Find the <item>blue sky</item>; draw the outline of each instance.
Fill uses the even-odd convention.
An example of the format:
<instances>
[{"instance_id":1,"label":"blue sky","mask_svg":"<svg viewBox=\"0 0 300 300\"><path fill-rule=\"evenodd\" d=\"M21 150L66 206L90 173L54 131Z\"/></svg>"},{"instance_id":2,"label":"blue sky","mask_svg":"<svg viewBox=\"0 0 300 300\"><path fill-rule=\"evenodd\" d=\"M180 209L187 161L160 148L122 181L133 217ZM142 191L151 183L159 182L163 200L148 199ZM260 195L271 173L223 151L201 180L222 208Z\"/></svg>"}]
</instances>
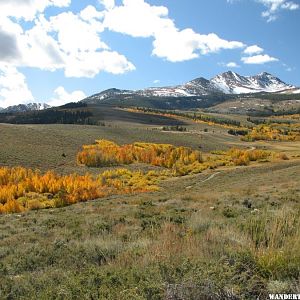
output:
<instances>
[{"instance_id":1,"label":"blue sky","mask_svg":"<svg viewBox=\"0 0 300 300\"><path fill-rule=\"evenodd\" d=\"M300 0L135 0L89 0L85 1L73 0L10 0L0 2L0 107L29 102L45 102L56 105L79 100L84 97L112 87L132 89L179 84L201 76L209 79L219 73L232 70L243 75L252 75L265 71L269 72L294 85L300 86L299 68L300 41L299 37L300 17Z\"/></svg>"}]
</instances>

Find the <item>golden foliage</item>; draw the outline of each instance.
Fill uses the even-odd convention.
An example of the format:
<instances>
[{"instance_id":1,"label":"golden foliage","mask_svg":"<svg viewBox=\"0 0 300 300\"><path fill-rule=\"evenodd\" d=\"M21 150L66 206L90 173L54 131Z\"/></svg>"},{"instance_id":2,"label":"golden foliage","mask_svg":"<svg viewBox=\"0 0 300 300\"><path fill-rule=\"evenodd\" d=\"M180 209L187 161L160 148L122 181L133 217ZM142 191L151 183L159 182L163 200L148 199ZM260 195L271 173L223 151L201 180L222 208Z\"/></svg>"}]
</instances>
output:
<instances>
[{"instance_id":1,"label":"golden foliage","mask_svg":"<svg viewBox=\"0 0 300 300\"><path fill-rule=\"evenodd\" d=\"M272 153L268 151L255 149L251 150L245 150L233 148L232 149L228 151L228 154L231 158L234 164L238 166L245 166L249 165L250 161L256 161L268 158L271 154Z\"/></svg>"},{"instance_id":2,"label":"golden foliage","mask_svg":"<svg viewBox=\"0 0 300 300\"><path fill-rule=\"evenodd\" d=\"M105 171L95 179L89 174L82 176L75 174L61 176L56 174L52 171L42 174L37 170L26 169L21 167L11 168L0 168L0 213L5 213L20 212L35 209L66 206L74 203L87 201L107 196L113 194L124 194L128 193L152 191L157 189L156 183L160 176L153 171L145 174L139 171L133 172L123 169Z\"/></svg>"},{"instance_id":3,"label":"golden foliage","mask_svg":"<svg viewBox=\"0 0 300 300\"><path fill-rule=\"evenodd\" d=\"M208 168L213 169L220 166L233 165L248 165L251 161L255 161L265 159L270 156L270 152L262 150L252 150L232 149L227 152L214 151L213 153L220 157L209 157L204 161L200 152L187 147L178 147L168 144L163 144L143 143L137 142L133 144L124 145L120 146L113 142L106 140L97 140L95 144L91 145L84 145L82 151L77 154L77 163L92 167L99 167L125 164L140 163L144 163L156 166L164 167L170 170L169 176L181 176L189 174L197 174Z\"/></svg>"},{"instance_id":4,"label":"golden foliage","mask_svg":"<svg viewBox=\"0 0 300 300\"><path fill-rule=\"evenodd\" d=\"M124 164L126 165L134 163L144 163L156 166L164 167L170 169L176 169L195 164L199 164L203 162L201 152L187 147L178 147L168 144L163 144L145 143L137 142L133 144L124 145L120 146L110 141L104 140L97 140L94 145L84 145L82 151L77 154L77 161L79 164L83 164L90 167L100 167Z\"/></svg>"},{"instance_id":5,"label":"golden foliage","mask_svg":"<svg viewBox=\"0 0 300 300\"><path fill-rule=\"evenodd\" d=\"M284 127L282 124L278 124L274 123L275 124L267 125L259 125L253 128L250 133L249 133L241 139L244 141L257 141L261 140L272 141L299 141L300 139L300 131L297 125L298 124L284 124Z\"/></svg>"},{"instance_id":6,"label":"golden foliage","mask_svg":"<svg viewBox=\"0 0 300 300\"><path fill-rule=\"evenodd\" d=\"M42 173L38 170L25 169L21 167L9 168L0 166L0 213L11 213L44 208L59 207L95 199L115 194L138 193L157 190L160 181L173 176L180 176L199 173L209 168L214 169L220 166L247 165L251 162L268 158L272 153L262 150L250 150L232 149L226 152L216 151L204 161L200 152L186 147L177 147L167 144L137 143L120 146L113 142L105 140L97 140L94 145L84 145L82 150L77 156L78 163L95 167L121 164L144 163L163 168L146 172L139 171L133 171L123 168L107 170L94 177L89 174L81 175L75 174L59 175L52 171Z\"/></svg>"}]
</instances>

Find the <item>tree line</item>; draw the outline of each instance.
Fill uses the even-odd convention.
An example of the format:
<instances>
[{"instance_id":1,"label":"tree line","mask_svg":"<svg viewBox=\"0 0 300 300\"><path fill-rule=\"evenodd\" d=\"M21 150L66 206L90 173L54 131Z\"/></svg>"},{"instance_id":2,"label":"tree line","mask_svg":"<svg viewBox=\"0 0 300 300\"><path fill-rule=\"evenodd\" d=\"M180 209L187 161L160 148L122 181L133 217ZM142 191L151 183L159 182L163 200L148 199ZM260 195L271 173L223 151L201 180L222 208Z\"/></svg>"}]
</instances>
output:
<instances>
[{"instance_id":1,"label":"tree line","mask_svg":"<svg viewBox=\"0 0 300 300\"><path fill-rule=\"evenodd\" d=\"M4 113L0 114L0 123L23 124L70 124L93 125L97 125L97 123L91 118L93 114L87 110L67 110L51 109L47 109L47 110L27 112L15 113Z\"/></svg>"}]
</instances>

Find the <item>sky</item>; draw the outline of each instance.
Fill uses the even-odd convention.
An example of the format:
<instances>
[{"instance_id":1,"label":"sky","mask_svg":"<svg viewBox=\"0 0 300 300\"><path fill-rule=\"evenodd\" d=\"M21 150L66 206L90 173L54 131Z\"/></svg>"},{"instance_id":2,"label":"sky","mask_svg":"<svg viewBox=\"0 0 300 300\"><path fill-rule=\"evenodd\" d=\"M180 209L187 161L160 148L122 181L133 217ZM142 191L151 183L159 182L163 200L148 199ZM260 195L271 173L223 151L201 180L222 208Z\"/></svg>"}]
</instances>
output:
<instances>
[{"instance_id":1,"label":"sky","mask_svg":"<svg viewBox=\"0 0 300 300\"><path fill-rule=\"evenodd\" d=\"M300 49L299 29L300 25L300 0L85 0L0 0L0 107L4 108L15 104L34 102L44 102L54 106L78 100L112 87L124 89L140 89L152 86L164 86L181 84L198 77L211 78L220 73L231 70L243 75L253 75L266 71L295 86L300 86L300 61L299 57Z\"/></svg>"}]
</instances>

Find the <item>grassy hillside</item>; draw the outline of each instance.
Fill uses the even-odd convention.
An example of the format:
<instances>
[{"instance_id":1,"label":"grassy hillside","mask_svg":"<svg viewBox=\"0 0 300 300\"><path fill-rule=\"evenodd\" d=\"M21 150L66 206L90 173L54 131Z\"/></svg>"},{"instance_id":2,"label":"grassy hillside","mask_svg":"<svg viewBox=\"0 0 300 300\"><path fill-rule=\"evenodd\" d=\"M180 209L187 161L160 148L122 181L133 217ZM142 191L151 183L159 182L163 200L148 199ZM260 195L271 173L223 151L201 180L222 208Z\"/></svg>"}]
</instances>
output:
<instances>
[{"instance_id":1,"label":"grassy hillside","mask_svg":"<svg viewBox=\"0 0 300 300\"><path fill-rule=\"evenodd\" d=\"M153 122L148 126L141 126L140 124L114 120L113 124L109 121L107 126L60 125L62 124L44 125L18 125L0 124L0 134L5 142L1 144L0 151L0 164L5 165L21 165L27 167L40 168L43 170L54 168L63 172L78 171L75 160L76 154L83 144L91 144L97 139L103 138L112 140L118 143L132 143L136 141L140 141L162 143L171 143L180 146L187 146L200 149L206 151L229 148L228 142L240 144L239 138L228 135L226 129L211 127L208 132L204 132L209 126L202 124L185 124L189 131L181 133L175 132L162 132L162 125L157 125ZM140 119L146 119L143 115L138 114ZM149 119L155 119L151 117L145 116ZM173 122L167 124L173 124Z\"/></svg>"},{"instance_id":2,"label":"grassy hillside","mask_svg":"<svg viewBox=\"0 0 300 300\"><path fill-rule=\"evenodd\" d=\"M285 153L284 159L264 159L244 167L230 166L209 169L199 174L171 178L159 182L160 191L126 195L116 195L65 207L30 211L22 213L0 215L0 299L182 299L265 299L268 293L299 293L300 263L299 249L300 237L299 225L300 201L299 177L300 173L300 141L266 141L244 142L240 137L228 134L228 128L214 123L196 123L192 120L130 112L109 107L93 107L94 118L104 123L100 126L64 124L40 125L22 125L0 124L0 166L20 166L46 171L50 169L60 174L89 172L95 174L110 168L89 168L76 164L76 155L84 144L93 144L96 139L108 139L121 144L142 141L156 143L169 143L202 151L205 159L212 155L219 156L222 151L235 147L246 149L264 149L272 151L276 154ZM136 163L124 167L134 170L146 170L159 168ZM233 120L249 124L246 116L234 116ZM183 126L187 131L171 130L173 125ZM164 130L163 126L170 126L170 130Z\"/></svg>"}]
</instances>

